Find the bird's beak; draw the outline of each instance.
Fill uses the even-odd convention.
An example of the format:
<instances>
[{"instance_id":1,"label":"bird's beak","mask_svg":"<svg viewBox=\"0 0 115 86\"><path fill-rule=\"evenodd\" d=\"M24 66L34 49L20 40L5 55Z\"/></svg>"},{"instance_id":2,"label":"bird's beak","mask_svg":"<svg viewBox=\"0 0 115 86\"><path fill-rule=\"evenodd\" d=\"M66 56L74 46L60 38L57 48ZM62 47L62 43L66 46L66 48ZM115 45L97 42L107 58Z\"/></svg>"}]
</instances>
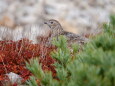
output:
<instances>
[{"instance_id":1,"label":"bird's beak","mask_svg":"<svg viewBox=\"0 0 115 86\"><path fill-rule=\"evenodd\" d=\"M44 24L48 25L50 27L51 29L51 27L48 22L49 21L44 21Z\"/></svg>"}]
</instances>

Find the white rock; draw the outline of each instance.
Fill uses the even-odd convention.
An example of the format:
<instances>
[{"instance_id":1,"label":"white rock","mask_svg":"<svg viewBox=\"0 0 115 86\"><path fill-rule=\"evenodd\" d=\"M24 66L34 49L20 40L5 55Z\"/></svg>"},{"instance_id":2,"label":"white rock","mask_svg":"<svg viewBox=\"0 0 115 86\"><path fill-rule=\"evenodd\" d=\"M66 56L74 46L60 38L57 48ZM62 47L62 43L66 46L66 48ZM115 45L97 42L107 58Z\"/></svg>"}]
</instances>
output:
<instances>
[{"instance_id":1,"label":"white rock","mask_svg":"<svg viewBox=\"0 0 115 86\"><path fill-rule=\"evenodd\" d=\"M21 84L21 82L23 79L18 75L12 72L11 72L7 74L6 74L13 85L15 83Z\"/></svg>"}]
</instances>

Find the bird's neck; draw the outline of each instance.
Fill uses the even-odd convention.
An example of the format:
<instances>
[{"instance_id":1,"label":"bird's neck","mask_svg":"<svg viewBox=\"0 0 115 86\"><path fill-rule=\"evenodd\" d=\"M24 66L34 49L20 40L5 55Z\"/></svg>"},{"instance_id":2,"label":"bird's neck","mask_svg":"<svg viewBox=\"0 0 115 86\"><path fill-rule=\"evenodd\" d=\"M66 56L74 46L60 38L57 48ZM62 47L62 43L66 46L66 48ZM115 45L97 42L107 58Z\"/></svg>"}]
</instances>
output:
<instances>
[{"instance_id":1,"label":"bird's neck","mask_svg":"<svg viewBox=\"0 0 115 86\"><path fill-rule=\"evenodd\" d=\"M58 25L53 29L52 34L54 36L58 36L62 33L63 33L64 30L63 29L61 26L62 25Z\"/></svg>"}]
</instances>

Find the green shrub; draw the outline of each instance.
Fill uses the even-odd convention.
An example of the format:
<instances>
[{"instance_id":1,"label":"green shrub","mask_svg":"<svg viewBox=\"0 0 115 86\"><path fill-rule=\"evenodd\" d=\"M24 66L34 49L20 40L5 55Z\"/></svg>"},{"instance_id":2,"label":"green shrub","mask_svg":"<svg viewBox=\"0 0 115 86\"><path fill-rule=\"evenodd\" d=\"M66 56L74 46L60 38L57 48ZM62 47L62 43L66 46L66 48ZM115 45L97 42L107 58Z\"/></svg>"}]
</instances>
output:
<instances>
[{"instance_id":1,"label":"green shrub","mask_svg":"<svg viewBox=\"0 0 115 86\"><path fill-rule=\"evenodd\" d=\"M115 47L115 16L111 16L110 19L110 23L104 25L104 32L93 39L91 39L91 41L85 45L83 47L83 51L76 53L78 50L78 46L74 45L73 46L73 51L70 50L67 46L67 40L62 35L59 40L60 41L56 41L54 38L53 44L57 46L59 48L55 51L54 51L51 53L52 57L56 59L58 61L54 64L56 68L57 76L58 80L53 79L51 75L51 73L44 72L40 69L38 72L39 77L37 77L37 70L34 66L30 65L27 65L27 67L37 78L41 80L41 86L115 86ZM33 72L32 72L32 68L35 68L36 74ZM42 73L39 73L39 71L42 71ZM33 84L32 86L37 86ZM37 65L40 65L37 63L36 61ZM31 83L32 81L28 82ZM31 61L30 64L32 64ZM44 77L41 77L42 76Z\"/></svg>"}]
</instances>

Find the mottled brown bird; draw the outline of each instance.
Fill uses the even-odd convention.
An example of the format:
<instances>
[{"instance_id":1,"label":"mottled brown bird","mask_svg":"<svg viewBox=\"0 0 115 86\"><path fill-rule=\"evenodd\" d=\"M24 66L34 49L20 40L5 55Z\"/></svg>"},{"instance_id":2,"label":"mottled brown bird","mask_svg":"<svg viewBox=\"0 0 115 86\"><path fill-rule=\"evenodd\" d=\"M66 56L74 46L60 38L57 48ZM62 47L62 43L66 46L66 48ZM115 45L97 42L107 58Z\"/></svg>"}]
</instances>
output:
<instances>
[{"instance_id":1,"label":"mottled brown bird","mask_svg":"<svg viewBox=\"0 0 115 86\"><path fill-rule=\"evenodd\" d=\"M64 30L61 25L57 20L51 19L44 22L44 24L47 24L51 29L51 37L57 37L58 40L58 36L63 35L67 38L68 43L71 43L69 44L74 43L80 43L80 44L85 42L85 38L74 33L65 31Z\"/></svg>"}]
</instances>

